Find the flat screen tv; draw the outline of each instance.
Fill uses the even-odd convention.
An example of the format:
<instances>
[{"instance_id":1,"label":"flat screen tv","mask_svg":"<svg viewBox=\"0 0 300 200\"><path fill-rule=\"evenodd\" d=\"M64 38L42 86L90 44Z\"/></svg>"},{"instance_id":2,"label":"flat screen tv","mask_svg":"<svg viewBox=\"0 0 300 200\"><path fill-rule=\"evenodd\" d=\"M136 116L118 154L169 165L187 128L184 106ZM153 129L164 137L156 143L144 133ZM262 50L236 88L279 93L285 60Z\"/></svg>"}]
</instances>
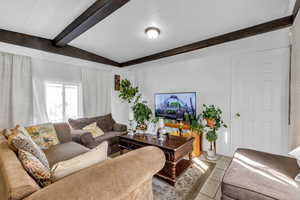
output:
<instances>
[{"instance_id":1,"label":"flat screen tv","mask_svg":"<svg viewBox=\"0 0 300 200\"><path fill-rule=\"evenodd\" d=\"M158 117L163 117L169 119L179 120L183 120L185 119L185 115L189 115L196 116L196 93L194 92L185 92L183 93L163 93L155 94L155 116Z\"/></svg>"}]
</instances>

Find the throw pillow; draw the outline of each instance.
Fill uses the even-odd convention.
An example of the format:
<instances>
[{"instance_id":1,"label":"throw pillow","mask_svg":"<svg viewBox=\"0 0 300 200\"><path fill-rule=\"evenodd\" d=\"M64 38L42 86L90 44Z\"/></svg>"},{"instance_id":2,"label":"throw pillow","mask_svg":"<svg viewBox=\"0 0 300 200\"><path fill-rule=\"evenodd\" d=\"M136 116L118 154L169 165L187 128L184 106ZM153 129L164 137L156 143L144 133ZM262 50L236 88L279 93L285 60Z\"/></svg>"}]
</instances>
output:
<instances>
[{"instance_id":1,"label":"throw pillow","mask_svg":"<svg viewBox=\"0 0 300 200\"><path fill-rule=\"evenodd\" d=\"M54 125L50 123L46 124L43 124L35 126L27 127L26 129L33 140L41 149L47 149L52 146L56 145L60 143L58 139L56 131Z\"/></svg>"},{"instance_id":2,"label":"throw pillow","mask_svg":"<svg viewBox=\"0 0 300 200\"><path fill-rule=\"evenodd\" d=\"M10 129L5 129L1 131L1 135L2 135L6 138L8 138L10 134L11 136L12 132Z\"/></svg>"},{"instance_id":3,"label":"throw pillow","mask_svg":"<svg viewBox=\"0 0 300 200\"><path fill-rule=\"evenodd\" d=\"M21 150L29 152L42 162L45 167L49 168L49 164L45 154L44 153L34 142L31 138L30 136L22 134L21 132L15 129L13 134L9 136L8 141L9 146L12 150L17 151Z\"/></svg>"},{"instance_id":4,"label":"throw pillow","mask_svg":"<svg viewBox=\"0 0 300 200\"><path fill-rule=\"evenodd\" d=\"M94 138L98 137L105 134L104 133L99 127L98 127L96 122L93 123L84 127L83 130L90 132L93 136Z\"/></svg>"},{"instance_id":5,"label":"throw pillow","mask_svg":"<svg viewBox=\"0 0 300 200\"><path fill-rule=\"evenodd\" d=\"M300 147L299 147L295 149L288 154L292 156L295 158L296 160L297 158L297 162L300 168Z\"/></svg>"},{"instance_id":6,"label":"throw pillow","mask_svg":"<svg viewBox=\"0 0 300 200\"><path fill-rule=\"evenodd\" d=\"M88 152L73 158L72 159L60 162L54 165L52 169L53 173L52 181L54 182L59 180L78 171L86 168L101 162L105 160L107 160L107 154L108 144L106 141L102 143L97 147L93 149Z\"/></svg>"},{"instance_id":7,"label":"throw pillow","mask_svg":"<svg viewBox=\"0 0 300 200\"><path fill-rule=\"evenodd\" d=\"M19 149L18 152L18 156L24 168L36 181L41 187L44 187L50 184L51 184L51 173L50 169L43 165L40 161L40 160L30 153L21 149Z\"/></svg>"}]
</instances>

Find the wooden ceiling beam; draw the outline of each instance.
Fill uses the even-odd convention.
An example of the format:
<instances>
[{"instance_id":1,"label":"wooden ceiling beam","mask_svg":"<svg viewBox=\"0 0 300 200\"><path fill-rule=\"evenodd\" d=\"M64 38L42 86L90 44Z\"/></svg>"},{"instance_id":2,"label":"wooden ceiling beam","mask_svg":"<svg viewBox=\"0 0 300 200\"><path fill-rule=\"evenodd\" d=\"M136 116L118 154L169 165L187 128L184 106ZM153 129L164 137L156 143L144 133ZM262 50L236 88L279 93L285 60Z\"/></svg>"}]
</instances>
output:
<instances>
[{"instance_id":1,"label":"wooden ceiling beam","mask_svg":"<svg viewBox=\"0 0 300 200\"><path fill-rule=\"evenodd\" d=\"M65 46L73 40L101 21L107 17L121 7L126 4L130 0L97 0L93 5L89 7L86 11L77 18L69 25L58 35L56 36L54 40L54 44L61 47Z\"/></svg>"},{"instance_id":2,"label":"wooden ceiling beam","mask_svg":"<svg viewBox=\"0 0 300 200\"><path fill-rule=\"evenodd\" d=\"M6 30L0 29L0 42L8 43L11 44L25 47L39 50L52 53L61 55L80 59L99 63L104 64L120 67L120 64L114 61L98 55L89 52L72 46L58 47L54 45L52 40L47 39L30 35L14 32Z\"/></svg>"},{"instance_id":3,"label":"wooden ceiling beam","mask_svg":"<svg viewBox=\"0 0 300 200\"><path fill-rule=\"evenodd\" d=\"M241 39L273 31L285 28L291 26L293 23L293 16L289 16L282 18L278 19L268 22L247 28L232 32L222 35L208 39L200 41L172 49L168 50L148 56L136 59L121 63L121 67L124 67L143 63L156 60L189 52L209 47Z\"/></svg>"},{"instance_id":4,"label":"wooden ceiling beam","mask_svg":"<svg viewBox=\"0 0 300 200\"><path fill-rule=\"evenodd\" d=\"M295 5L293 11L293 19L295 20L296 17L299 11L300 5L300 0L296 0Z\"/></svg>"}]
</instances>

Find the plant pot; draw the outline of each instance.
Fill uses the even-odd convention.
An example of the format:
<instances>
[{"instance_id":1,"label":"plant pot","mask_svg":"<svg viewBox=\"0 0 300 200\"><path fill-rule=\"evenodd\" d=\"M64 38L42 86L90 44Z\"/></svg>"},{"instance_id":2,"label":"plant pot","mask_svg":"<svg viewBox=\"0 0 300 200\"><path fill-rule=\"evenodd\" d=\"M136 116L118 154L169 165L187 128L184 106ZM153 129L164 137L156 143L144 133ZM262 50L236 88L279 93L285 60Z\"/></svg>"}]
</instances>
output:
<instances>
[{"instance_id":1,"label":"plant pot","mask_svg":"<svg viewBox=\"0 0 300 200\"><path fill-rule=\"evenodd\" d=\"M217 160L217 156L216 155L215 150L207 150L207 159L209 160L213 160L211 161Z\"/></svg>"},{"instance_id":2,"label":"plant pot","mask_svg":"<svg viewBox=\"0 0 300 200\"><path fill-rule=\"evenodd\" d=\"M206 119L207 123L207 126L211 127L209 128L214 128L216 124L216 121L213 119Z\"/></svg>"},{"instance_id":3,"label":"plant pot","mask_svg":"<svg viewBox=\"0 0 300 200\"><path fill-rule=\"evenodd\" d=\"M145 124L139 124L136 129L141 131L142 132L146 132L148 128L149 127Z\"/></svg>"}]
</instances>

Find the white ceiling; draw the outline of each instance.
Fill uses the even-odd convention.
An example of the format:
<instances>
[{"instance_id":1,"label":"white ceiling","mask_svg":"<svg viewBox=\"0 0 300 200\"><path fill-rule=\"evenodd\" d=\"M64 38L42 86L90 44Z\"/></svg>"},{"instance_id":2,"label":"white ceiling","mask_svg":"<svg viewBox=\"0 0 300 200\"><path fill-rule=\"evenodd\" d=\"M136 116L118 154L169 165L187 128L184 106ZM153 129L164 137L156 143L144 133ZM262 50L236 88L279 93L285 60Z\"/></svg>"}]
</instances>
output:
<instances>
[{"instance_id":1,"label":"white ceiling","mask_svg":"<svg viewBox=\"0 0 300 200\"><path fill-rule=\"evenodd\" d=\"M131 1L69 44L114 60L120 62L130 60L208 38L213 36L218 35L286 16L291 14L292 6L295 0L131 0ZM0 0L0 28L47 38L52 39L66 27L70 23L93 3L95 0L25 0ZM144 31L148 26L158 26L161 30L161 36L156 40L150 40L145 36Z\"/></svg>"},{"instance_id":2,"label":"white ceiling","mask_svg":"<svg viewBox=\"0 0 300 200\"><path fill-rule=\"evenodd\" d=\"M77 17L86 10L89 6L93 4L96 0L0 0L0 28L3 29L19 32L33 35L43 37L48 39L52 39L58 34Z\"/></svg>"}]
</instances>

